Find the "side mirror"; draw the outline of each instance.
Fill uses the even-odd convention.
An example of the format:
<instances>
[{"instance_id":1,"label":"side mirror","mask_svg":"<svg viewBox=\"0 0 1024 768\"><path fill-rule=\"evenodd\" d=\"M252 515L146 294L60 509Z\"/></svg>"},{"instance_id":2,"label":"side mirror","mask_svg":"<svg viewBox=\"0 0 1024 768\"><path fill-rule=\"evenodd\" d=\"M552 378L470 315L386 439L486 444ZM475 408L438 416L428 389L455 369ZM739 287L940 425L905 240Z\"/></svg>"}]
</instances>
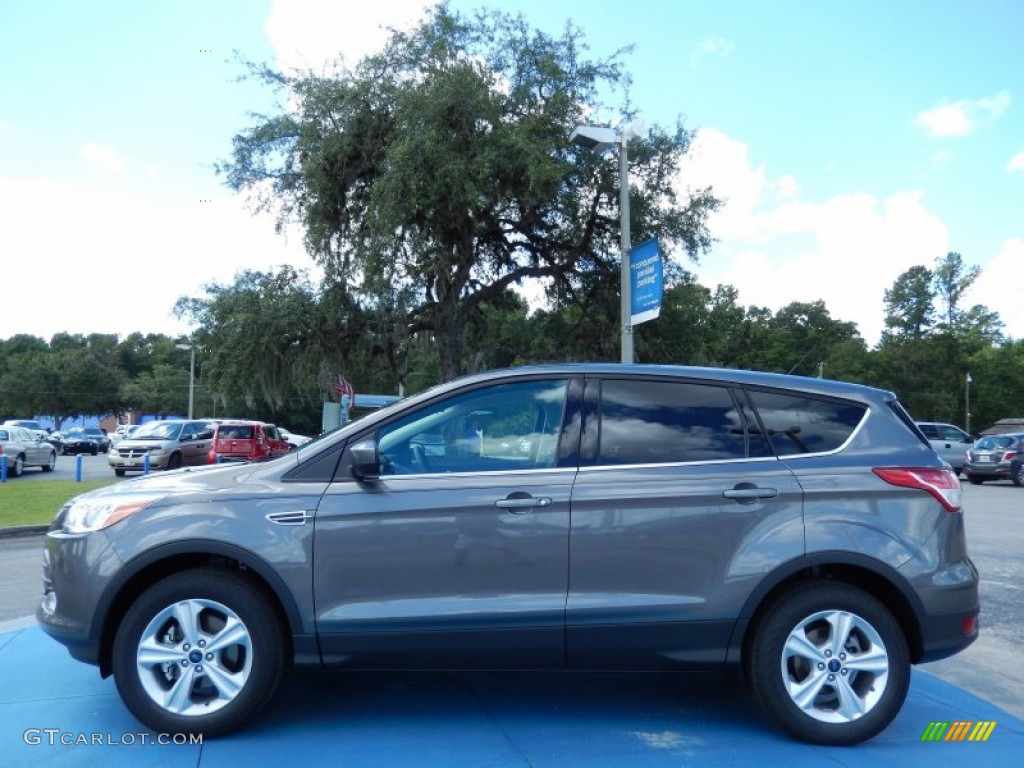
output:
<instances>
[{"instance_id":1,"label":"side mirror","mask_svg":"<svg viewBox=\"0 0 1024 768\"><path fill-rule=\"evenodd\" d=\"M351 472L356 479L363 482L373 482L379 479L379 465L378 446L376 440L369 438L358 442L349 447L351 459Z\"/></svg>"}]
</instances>

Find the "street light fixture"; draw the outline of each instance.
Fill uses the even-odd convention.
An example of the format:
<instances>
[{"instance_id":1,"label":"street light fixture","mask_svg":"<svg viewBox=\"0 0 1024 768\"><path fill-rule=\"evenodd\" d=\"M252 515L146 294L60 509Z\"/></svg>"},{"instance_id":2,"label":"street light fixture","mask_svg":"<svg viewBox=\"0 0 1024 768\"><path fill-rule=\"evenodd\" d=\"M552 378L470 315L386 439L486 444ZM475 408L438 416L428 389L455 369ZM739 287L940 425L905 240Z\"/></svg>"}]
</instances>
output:
<instances>
[{"instance_id":1,"label":"street light fixture","mask_svg":"<svg viewBox=\"0 0 1024 768\"><path fill-rule=\"evenodd\" d=\"M634 362L632 327L631 322L631 291L629 257L630 247L630 218L627 144L630 139L638 137L644 129L644 122L636 120L621 134L609 127L589 126L577 126L568 137L572 143L600 154L614 146L619 146L620 225L620 242L621 258L620 275L621 363L630 364Z\"/></svg>"},{"instance_id":2,"label":"street light fixture","mask_svg":"<svg viewBox=\"0 0 1024 768\"><path fill-rule=\"evenodd\" d=\"M175 348L179 350L191 350L189 391L188 412L187 419L193 420L195 380L195 346L190 344L176 344Z\"/></svg>"},{"instance_id":3,"label":"street light fixture","mask_svg":"<svg viewBox=\"0 0 1024 768\"><path fill-rule=\"evenodd\" d=\"M965 401L965 430L969 435L971 434L970 427L970 386L972 382L972 378L970 372L967 371L965 383L966 392Z\"/></svg>"}]
</instances>

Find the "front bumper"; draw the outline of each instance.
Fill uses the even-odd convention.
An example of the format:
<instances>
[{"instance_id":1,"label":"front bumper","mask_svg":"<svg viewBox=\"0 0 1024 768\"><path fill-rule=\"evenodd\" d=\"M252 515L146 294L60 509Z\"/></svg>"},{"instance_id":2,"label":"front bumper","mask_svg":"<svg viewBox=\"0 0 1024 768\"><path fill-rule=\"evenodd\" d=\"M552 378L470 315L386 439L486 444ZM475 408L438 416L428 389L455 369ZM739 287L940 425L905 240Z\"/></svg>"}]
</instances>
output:
<instances>
[{"instance_id":1,"label":"front bumper","mask_svg":"<svg viewBox=\"0 0 1024 768\"><path fill-rule=\"evenodd\" d=\"M43 554L43 596L36 612L36 619L46 633L65 646L74 658L87 663L99 665L100 632L94 621L96 608L108 583L109 575L115 572L123 565L104 533L72 534L51 530L45 536Z\"/></svg>"}]
</instances>

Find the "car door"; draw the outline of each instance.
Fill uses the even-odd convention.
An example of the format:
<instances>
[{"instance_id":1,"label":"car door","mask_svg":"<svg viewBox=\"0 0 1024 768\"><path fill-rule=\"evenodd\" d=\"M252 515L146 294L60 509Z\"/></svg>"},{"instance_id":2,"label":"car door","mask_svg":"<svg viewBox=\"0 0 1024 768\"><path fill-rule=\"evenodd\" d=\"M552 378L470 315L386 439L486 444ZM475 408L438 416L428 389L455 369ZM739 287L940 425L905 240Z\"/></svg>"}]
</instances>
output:
<instances>
[{"instance_id":1,"label":"car door","mask_svg":"<svg viewBox=\"0 0 1024 768\"><path fill-rule=\"evenodd\" d=\"M317 511L313 570L318 632L325 661L363 666L454 668L480 667L531 668L564 666L564 616L568 574L569 501L577 464L572 434L578 443L578 419L571 416L581 385L566 378L541 378L494 383L451 394L396 417L365 437L378 441L381 476L373 482L357 482L344 471L325 493Z\"/></svg>"},{"instance_id":2,"label":"car door","mask_svg":"<svg viewBox=\"0 0 1024 768\"><path fill-rule=\"evenodd\" d=\"M208 462L208 452L212 441L213 431L209 424L205 422L188 422L182 431L181 450L184 465L202 465Z\"/></svg>"},{"instance_id":3,"label":"car door","mask_svg":"<svg viewBox=\"0 0 1024 768\"><path fill-rule=\"evenodd\" d=\"M570 548L570 588L567 606L567 656L570 666L663 668L723 663L735 620L750 591L767 570L803 552L802 492L791 472L774 457L742 390L696 380L608 378L587 380L580 471L573 491Z\"/></svg>"}]
</instances>

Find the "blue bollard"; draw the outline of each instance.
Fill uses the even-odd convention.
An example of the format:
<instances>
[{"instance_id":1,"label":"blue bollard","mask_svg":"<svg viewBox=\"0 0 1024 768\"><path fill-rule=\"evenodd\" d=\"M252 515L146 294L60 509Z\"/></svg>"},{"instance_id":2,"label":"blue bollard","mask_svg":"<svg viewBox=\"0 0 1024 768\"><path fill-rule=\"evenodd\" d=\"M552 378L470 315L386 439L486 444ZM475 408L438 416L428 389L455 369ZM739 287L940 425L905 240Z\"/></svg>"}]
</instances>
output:
<instances>
[{"instance_id":1,"label":"blue bollard","mask_svg":"<svg viewBox=\"0 0 1024 768\"><path fill-rule=\"evenodd\" d=\"M148 453L144 455L143 462L143 474L145 475L149 474L150 470L150 457Z\"/></svg>"},{"instance_id":2,"label":"blue bollard","mask_svg":"<svg viewBox=\"0 0 1024 768\"><path fill-rule=\"evenodd\" d=\"M219 464L223 462L223 456L220 454L216 454L216 463Z\"/></svg>"},{"instance_id":3,"label":"blue bollard","mask_svg":"<svg viewBox=\"0 0 1024 768\"><path fill-rule=\"evenodd\" d=\"M76 459L75 482L82 482L82 472L83 458L82 454L77 454Z\"/></svg>"},{"instance_id":4,"label":"blue bollard","mask_svg":"<svg viewBox=\"0 0 1024 768\"><path fill-rule=\"evenodd\" d=\"M0 482L7 482L8 464L8 457L5 455L0 455Z\"/></svg>"}]
</instances>

